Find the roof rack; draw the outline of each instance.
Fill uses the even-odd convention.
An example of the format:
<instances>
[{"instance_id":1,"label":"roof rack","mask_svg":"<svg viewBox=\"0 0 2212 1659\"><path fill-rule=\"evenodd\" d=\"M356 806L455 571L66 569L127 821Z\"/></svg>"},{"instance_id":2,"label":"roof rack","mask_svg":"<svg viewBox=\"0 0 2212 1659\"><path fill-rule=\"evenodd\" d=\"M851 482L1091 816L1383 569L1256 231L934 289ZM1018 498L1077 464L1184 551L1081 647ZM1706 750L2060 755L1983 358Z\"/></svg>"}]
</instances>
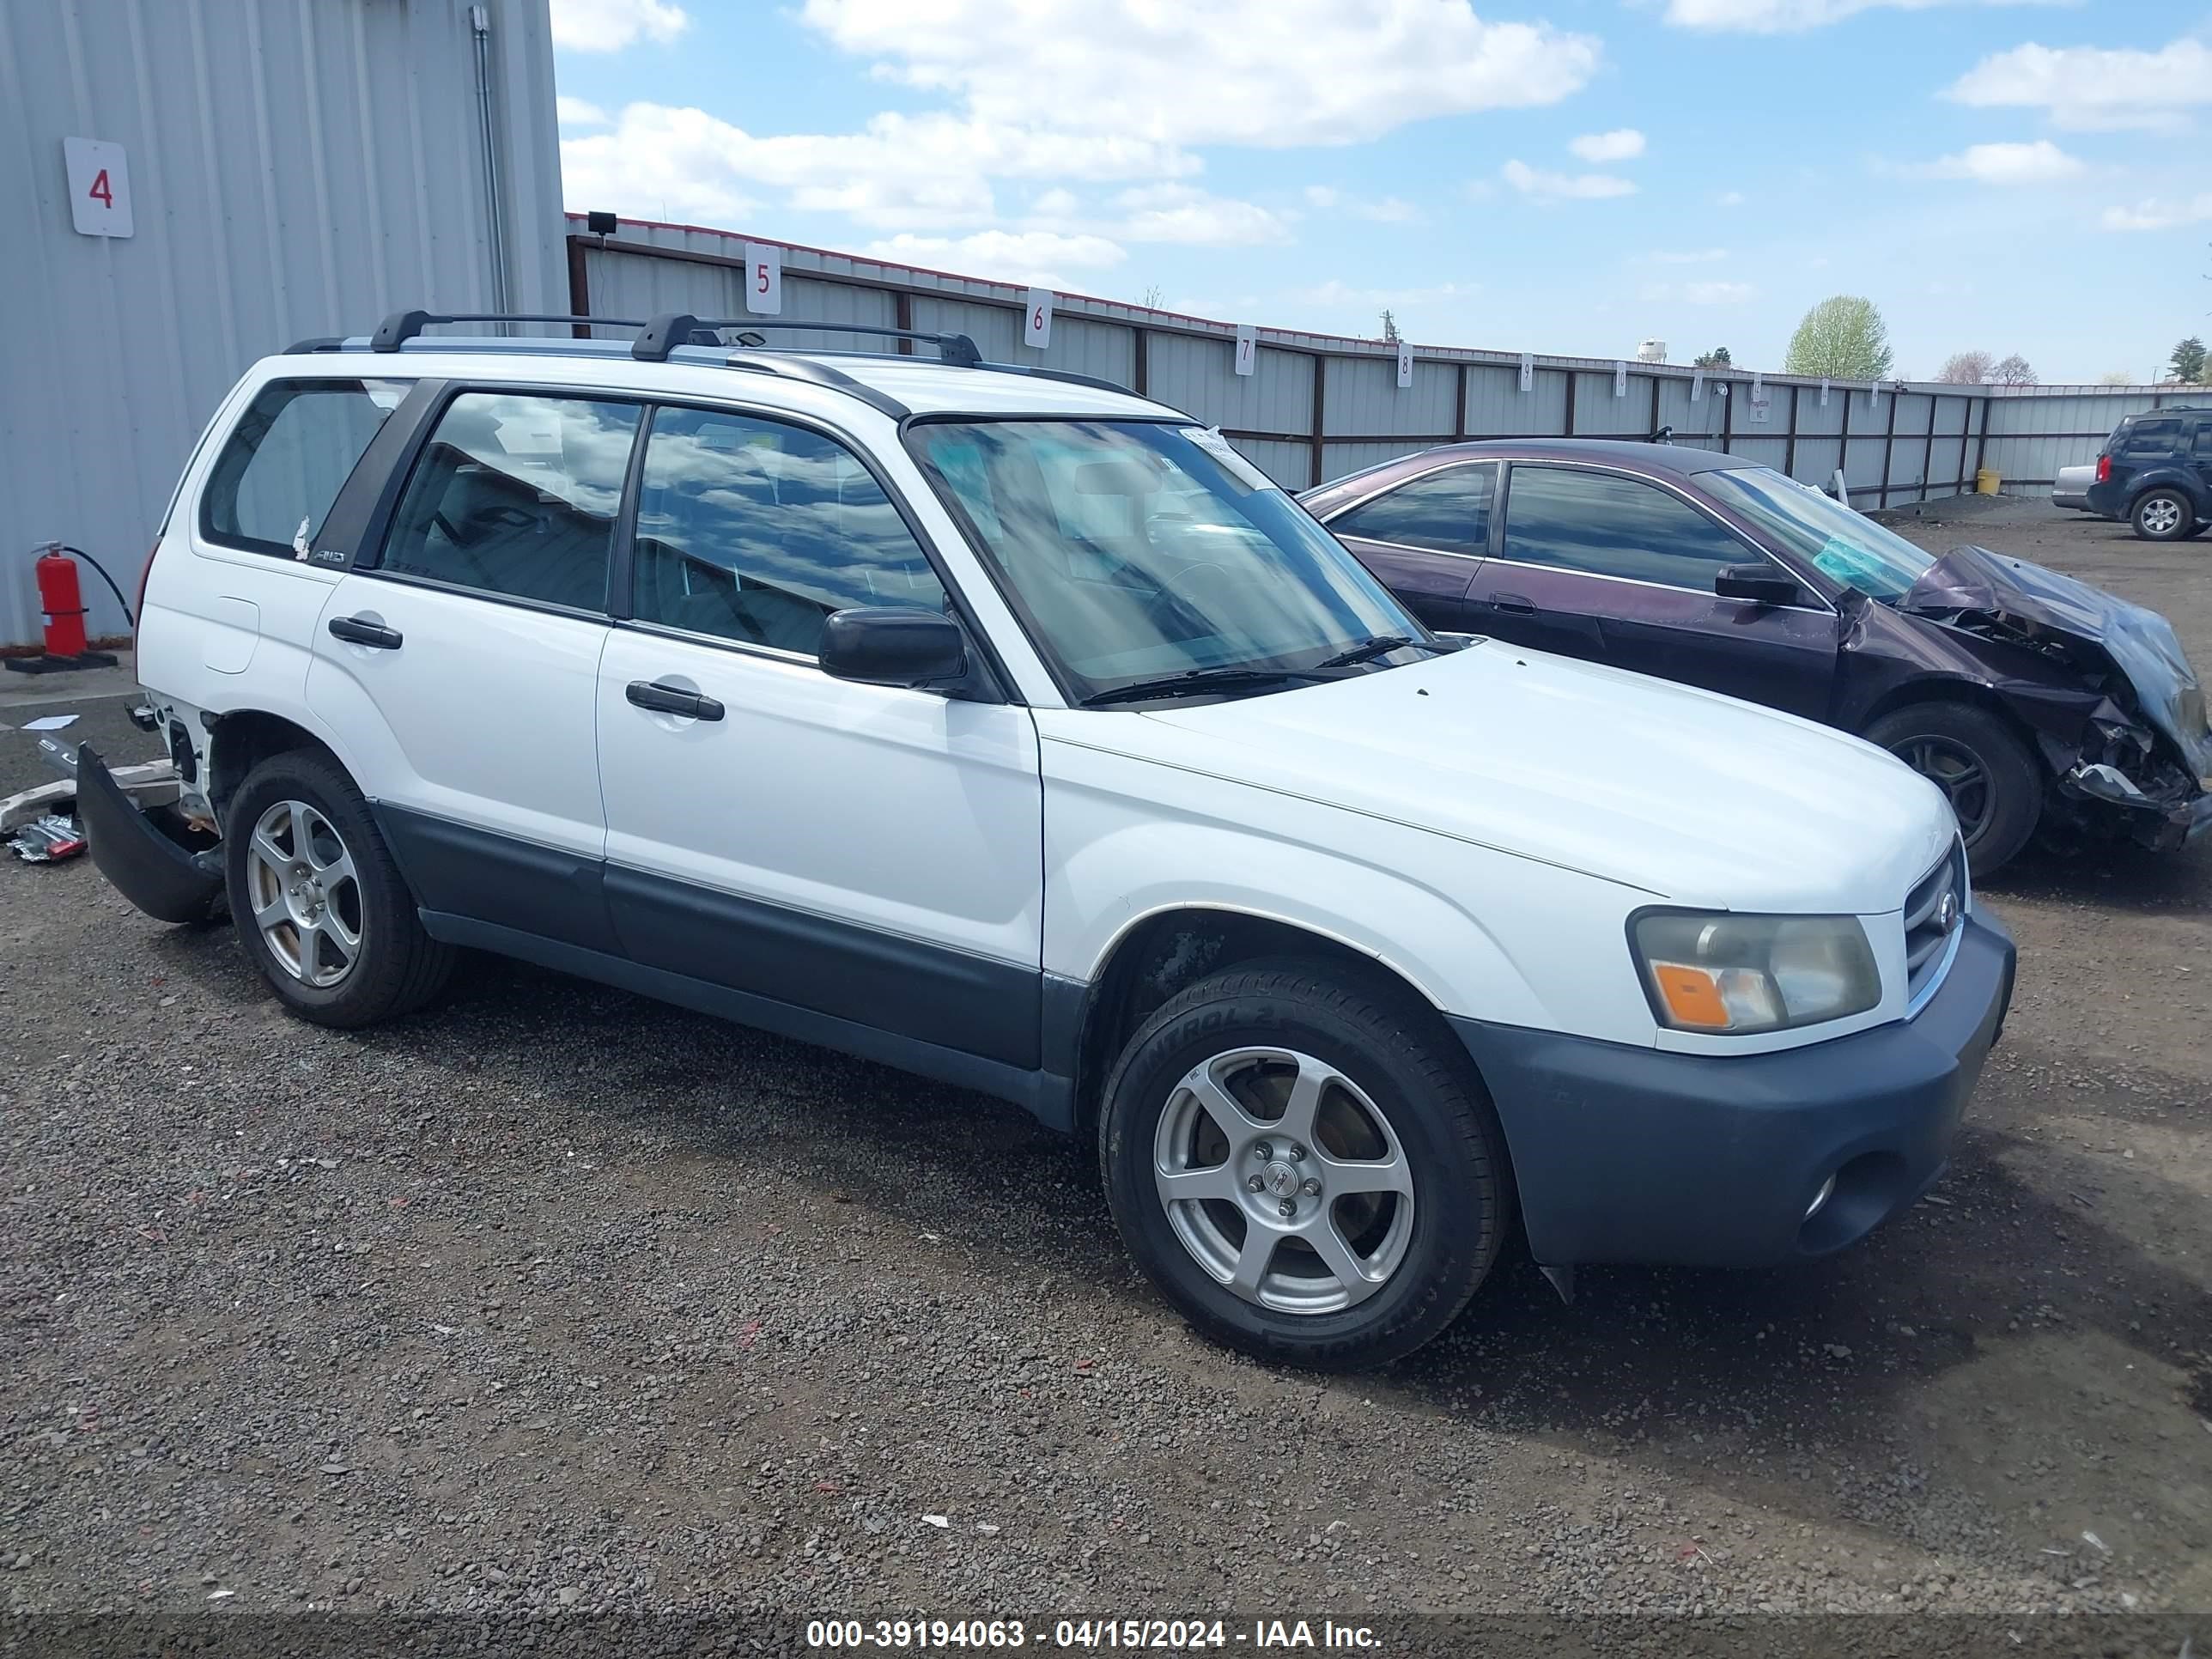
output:
<instances>
[{"instance_id":1,"label":"roof rack","mask_svg":"<svg viewBox=\"0 0 2212 1659\"><path fill-rule=\"evenodd\" d=\"M642 328L645 325L635 319L530 313L431 313L419 309L392 313L382 320L371 340L371 349L380 352L397 352L406 340L419 336L426 326L468 322L590 325Z\"/></svg>"},{"instance_id":2,"label":"roof rack","mask_svg":"<svg viewBox=\"0 0 2212 1659\"><path fill-rule=\"evenodd\" d=\"M981 356L972 338L964 333L926 331L855 323L758 318L702 319L685 313L662 313L643 325L632 347L633 356L642 361L665 362L672 349L680 345L703 343L694 337L725 329L755 331L768 329L807 330L866 335L928 343L938 346L942 362L961 367L981 367Z\"/></svg>"}]
</instances>

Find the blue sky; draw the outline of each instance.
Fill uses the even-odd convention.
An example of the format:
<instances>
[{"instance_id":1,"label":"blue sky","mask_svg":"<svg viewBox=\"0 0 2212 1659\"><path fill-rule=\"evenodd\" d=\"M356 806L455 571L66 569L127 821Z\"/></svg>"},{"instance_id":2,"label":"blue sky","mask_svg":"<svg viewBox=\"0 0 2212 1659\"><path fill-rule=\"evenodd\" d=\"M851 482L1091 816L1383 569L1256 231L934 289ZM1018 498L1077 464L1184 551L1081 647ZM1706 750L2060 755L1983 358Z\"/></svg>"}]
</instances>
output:
<instances>
[{"instance_id":1,"label":"blue sky","mask_svg":"<svg viewBox=\"0 0 2212 1659\"><path fill-rule=\"evenodd\" d=\"M695 223L1124 300L1264 325L1372 335L1385 305L1414 341L1613 357L1656 336L1676 362L1723 343L1743 367L1778 368L1797 318L1827 294L1866 294L1887 317L1900 374L1925 379L1958 349L2024 354L2045 383L2150 377L2181 336L2212 332L2212 12L2203 0L552 0L568 206Z\"/></svg>"}]
</instances>

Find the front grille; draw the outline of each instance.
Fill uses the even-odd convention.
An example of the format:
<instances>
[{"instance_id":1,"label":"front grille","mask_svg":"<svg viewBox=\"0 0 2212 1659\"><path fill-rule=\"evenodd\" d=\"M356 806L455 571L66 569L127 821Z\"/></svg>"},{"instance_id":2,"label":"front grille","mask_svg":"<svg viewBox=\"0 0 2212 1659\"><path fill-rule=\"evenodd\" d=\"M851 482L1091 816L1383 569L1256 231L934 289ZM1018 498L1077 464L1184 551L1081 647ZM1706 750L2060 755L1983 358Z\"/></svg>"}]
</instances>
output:
<instances>
[{"instance_id":1,"label":"front grille","mask_svg":"<svg viewBox=\"0 0 2212 1659\"><path fill-rule=\"evenodd\" d=\"M1916 1000L1933 985L1949 957L1947 947L1963 919L1966 897L1964 848L1956 842L1944 858L1911 890L1903 912L1909 999Z\"/></svg>"}]
</instances>

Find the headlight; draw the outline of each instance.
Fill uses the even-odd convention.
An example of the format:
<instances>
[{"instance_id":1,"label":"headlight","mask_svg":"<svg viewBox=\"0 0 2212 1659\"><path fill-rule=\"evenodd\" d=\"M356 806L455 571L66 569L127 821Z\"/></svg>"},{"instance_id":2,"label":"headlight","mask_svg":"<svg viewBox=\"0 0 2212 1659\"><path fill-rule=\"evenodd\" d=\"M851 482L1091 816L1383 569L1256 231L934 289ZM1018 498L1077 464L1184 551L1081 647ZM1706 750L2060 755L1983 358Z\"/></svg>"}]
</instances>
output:
<instances>
[{"instance_id":1,"label":"headlight","mask_svg":"<svg viewBox=\"0 0 2212 1659\"><path fill-rule=\"evenodd\" d=\"M1737 1034L1772 1031L1835 1019L1874 1008L1881 998L1879 972L1863 926L1853 916L1769 916L1654 910L1636 917L1631 933L1656 1014L1669 1027L1685 1030Z\"/></svg>"}]
</instances>

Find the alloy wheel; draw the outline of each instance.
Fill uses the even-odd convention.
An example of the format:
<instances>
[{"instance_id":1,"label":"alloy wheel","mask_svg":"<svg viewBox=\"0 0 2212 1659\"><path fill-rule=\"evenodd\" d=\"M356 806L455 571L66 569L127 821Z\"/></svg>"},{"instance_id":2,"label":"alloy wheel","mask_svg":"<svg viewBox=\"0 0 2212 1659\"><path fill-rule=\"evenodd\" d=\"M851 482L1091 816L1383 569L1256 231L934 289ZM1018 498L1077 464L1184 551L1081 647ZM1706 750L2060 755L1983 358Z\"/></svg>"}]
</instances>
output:
<instances>
[{"instance_id":1,"label":"alloy wheel","mask_svg":"<svg viewBox=\"0 0 2212 1659\"><path fill-rule=\"evenodd\" d=\"M1416 1195L1410 1165L1400 1139L1370 1097L1334 1065L1285 1048L1243 1048L1219 1054L1195 1066L1178 1082L1160 1119L1153 1148L1158 1195L1176 1237L1205 1272L1243 1299L1278 1312L1320 1315L1350 1308L1382 1290L1404 1260L1412 1236Z\"/></svg>"},{"instance_id":2,"label":"alloy wheel","mask_svg":"<svg viewBox=\"0 0 2212 1659\"><path fill-rule=\"evenodd\" d=\"M1944 737L1921 737L1910 739L1893 750L1905 763L1942 789L1951 805L1963 839L1971 845L1988 823L1993 803L1989 772L1979 757L1964 745Z\"/></svg>"},{"instance_id":3,"label":"alloy wheel","mask_svg":"<svg viewBox=\"0 0 2212 1659\"><path fill-rule=\"evenodd\" d=\"M2145 504L2140 511L2141 526L2148 534L2160 538L2171 536L2178 532L2182 523L2182 508L2180 503L2170 497L2160 496Z\"/></svg>"},{"instance_id":4,"label":"alloy wheel","mask_svg":"<svg viewBox=\"0 0 2212 1659\"><path fill-rule=\"evenodd\" d=\"M352 971L361 957L363 910L360 884L350 852L326 817L307 802L284 799L264 811L249 838L246 862L247 888L255 922L275 962L293 977L318 989L335 987Z\"/></svg>"}]
</instances>

